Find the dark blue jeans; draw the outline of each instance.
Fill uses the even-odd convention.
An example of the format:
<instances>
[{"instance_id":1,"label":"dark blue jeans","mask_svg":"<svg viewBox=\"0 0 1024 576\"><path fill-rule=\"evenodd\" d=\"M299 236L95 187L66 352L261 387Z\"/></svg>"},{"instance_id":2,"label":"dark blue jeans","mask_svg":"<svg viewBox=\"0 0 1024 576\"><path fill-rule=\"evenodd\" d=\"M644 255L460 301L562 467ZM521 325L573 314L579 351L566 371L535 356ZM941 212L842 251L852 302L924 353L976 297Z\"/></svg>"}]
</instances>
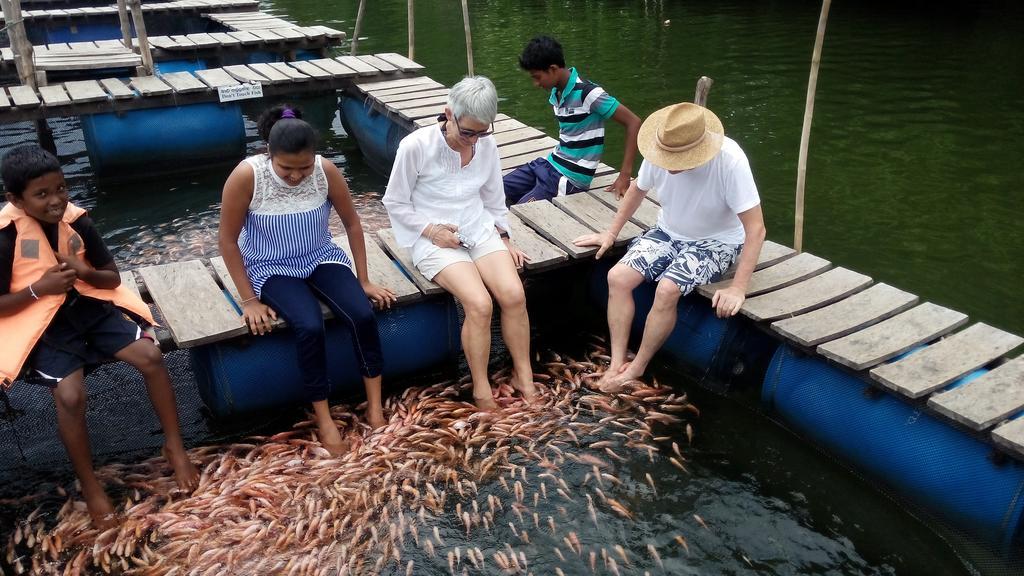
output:
<instances>
[{"instance_id":1,"label":"dark blue jeans","mask_svg":"<svg viewBox=\"0 0 1024 576\"><path fill-rule=\"evenodd\" d=\"M558 195L560 184L565 186L566 195L585 191L570 183L544 156L521 166L503 177L503 183L507 204L520 204L536 200L549 200Z\"/></svg>"},{"instance_id":2,"label":"dark blue jeans","mask_svg":"<svg viewBox=\"0 0 1024 576\"><path fill-rule=\"evenodd\" d=\"M261 300L284 318L295 335L300 371L304 381L307 400L313 402L326 399L330 391L327 377L324 321L319 303L321 300L331 309L337 320L351 329L357 359L363 377L374 377L380 375L383 362L376 318L367 298L357 278L347 266L334 263L326 263L318 266L307 279L276 275L269 278L262 287Z\"/></svg>"}]
</instances>

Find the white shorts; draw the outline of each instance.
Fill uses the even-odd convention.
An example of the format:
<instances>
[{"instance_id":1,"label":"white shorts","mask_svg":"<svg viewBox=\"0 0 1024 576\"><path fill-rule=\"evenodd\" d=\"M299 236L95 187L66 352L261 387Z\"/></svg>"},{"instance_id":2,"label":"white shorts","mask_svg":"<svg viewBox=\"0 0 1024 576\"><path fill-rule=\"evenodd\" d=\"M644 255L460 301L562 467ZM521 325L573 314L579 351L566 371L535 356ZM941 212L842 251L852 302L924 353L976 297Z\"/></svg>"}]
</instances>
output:
<instances>
[{"instance_id":1,"label":"white shorts","mask_svg":"<svg viewBox=\"0 0 1024 576\"><path fill-rule=\"evenodd\" d=\"M431 280L446 267L457 262L473 262L491 253L499 251L507 251L506 245L497 232L492 229L490 235L483 241L468 250L464 247L454 248L439 248L421 260L416 267L427 279Z\"/></svg>"}]
</instances>

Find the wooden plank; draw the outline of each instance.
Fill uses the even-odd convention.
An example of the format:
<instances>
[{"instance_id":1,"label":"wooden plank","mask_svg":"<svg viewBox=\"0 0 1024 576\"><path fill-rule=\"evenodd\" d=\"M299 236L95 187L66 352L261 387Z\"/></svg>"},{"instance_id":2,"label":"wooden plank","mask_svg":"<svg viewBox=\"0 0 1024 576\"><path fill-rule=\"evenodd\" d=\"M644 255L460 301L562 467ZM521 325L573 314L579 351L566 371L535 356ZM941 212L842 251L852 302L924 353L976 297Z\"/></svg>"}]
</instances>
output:
<instances>
[{"instance_id":1,"label":"wooden plank","mask_svg":"<svg viewBox=\"0 0 1024 576\"><path fill-rule=\"evenodd\" d=\"M307 61L294 61L292 62L288 62L288 65L311 77L319 79L327 79L332 77L332 74Z\"/></svg>"},{"instance_id":2,"label":"wooden plank","mask_svg":"<svg viewBox=\"0 0 1024 576\"><path fill-rule=\"evenodd\" d=\"M776 321L771 328L786 338L803 346L810 347L847 335L904 311L915 305L919 301L916 296L883 283L879 283L846 299L826 307L792 318Z\"/></svg>"},{"instance_id":3,"label":"wooden plank","mask_svg":"<svg viewBox=\"0 0 1024 576\"><path fill-rule=\"evenodd\" d=\"M873 280L867 276L841 267L832 269L799 283L762 295L746 299L741 309L743 314L757 321L767 321L796 316L841 300L870 286Z\"/></svg>"},{"instance_id":4,"label":"wooden plank","mask_svg":"<svg viewBox=\"0 0 1024 576\"><path fill-rule=\"evenodd\" d=\"M330 39L335 40L342 40L346 38L346 33L342 31L329 27L321 25L315 25L304 28L311 29L321 32Z\"/></svg>"},{"instance_id":5,"label":"wooden plank","mask_svg":"<svg viewBox=\"0 0 1024 576\"><path fill-rule=\"evenodd\" d=\"M225 33L231 37L239 41L243 45L248 45L260 43L264 41L255 35L248 31L229 31Z\"/></svg>"},{"instance_id":6,"label":"wooden plank","mask_svg":"<svg viewBox=\"0 0 1024 576\"><path fill-rule=\"evenodd\" d=\"M38 86L38 92L45 105L53 107L71 104L71 100L62 85L56 84L57 85Z\"/></svg>"},{"instance_id":7,"label":"wooden plank","mask_svg":"<svg viewBox=\"0 0 1024 576\"><path fill-rule=\"evenodd\" d=\"M660 207L645 198L643 200L629 220L638 226L643 230L647 230L656 226L659 213L660 213ZM604 189L595 189L591 188L587 193L595 197L610 209L617 212L620 202L616 198L614 193Z\"/></svg>"},{"instance_id":8,"label":"wooden plank","mask_svg":"<svg viewBox=\"0 0 1024 576\"><path fill-rule=\"evenodd\" d=\"M292 82L303 82L311 80L312 77L303 73L284 62L274 62L266 64L268 66L274 69L283 75L287 76Z\"/></svg>"},{"instance_id":9,"label":"wooden plank","mask_svg":"<svg viewBox=\"0 0 1024 576\"><path fill-rule=\"evenodd\" d=\"M547 156L551 150L545 149L519 155L501 158L500 163L501 170L511 169L528 163L535 159Z\"/></svg>"},{"instance_id":10,"label":"wooden plank","mask_svg":"<svg viewBox=\"0 0 1024 576\"><path fill-rule=\"evenodd\" d=\"M244 65L229 65L223 67L223 70L233 78L242 83L247 83L256 82L262 84L270 84L270 80Z\"/></svg>"},{"instance_id":11,"label":"wooden plank","mask_svg":"<svg viewBox=\"0 0 1024 576\"><path fill-rule=\"evenodd\" d=\"M805 252L776 264L754 272L751 277L747 290L747 298L786 287L827 271L832 266L829 261ZM731 279L724 279L717 282L702 286L697 290L702 294L708 297L712 296L716 290L729 286Z\"/></svg>"},{"instance_id":12,"label":"wooden plank","mask_svg":"<svg viewBox=\"0 0 1024 576\"><path fill-rule=\"evenodd\" d=\"M1018 336L981 323L977 323L962 331L952 335L922 350L917 351L898 361L871 369L870 375L875 381L910 398L919 398L943 387L973 371L992 362L1020 345L1024 340Z\"/></svg>"},{"instance_id":13,"label":"wooden plank","mask_svg":"<svg viewBox=\"0 0 1024 576\"><path fill-rule=\"evenodd\" d=\"M291 77L266 63L254 63L248 65L252 70L266 78L270 84L289 83L293 81ZM290 70L294 70L286 65L284 66Z\"/></svg>"},{"instance_id":14,"label":"wooden plank","mask_svg":"<svg viewBox=\"0 0 1024 576\"><path fill-rule=\"evenodd\" d=\"M121 284L141 300L142 296L133 271L128 270L120 272Z\"/></svg>"},{"instance_id":15,"label":"wooden plank","mask_svg":"<svg viewBox=\"0 0 1024 576\"><path fill-rule=\"evenodd\" d=\"M1024 355L1008 362L963 385L951 390L934 394L928 400L928 406L937 412L976 431L982 431L1024 409Z\"/></svg>"},{"instance_id":16,"label":"wooden plank","mask_svg":"<svg viewBox=\"0 0 1024 576\"><path fill-rule=\"evenodd\" d=\"M180 349L216 341L245 333L247 329L236 310L225 297L203 264L198 259L184 262L141 268L139 272L168 327L173 339Z\"/></svg>"},{"instance_id":17,"label":"wooden plank","mask_svg":"<svg viewBox=\"0 0 1024 576\"><path fill-rule=\"evenodd\" d=\"M266 29L259 27L243 27L262 41L270 43L279 42L284 42L285 40L281 35L277 33L277 29Z\"/></svg>"},{"instance_id":18,"label":"wooden plank","mask_svg":"<svg viewBox=\"0 0 1024 576\"><path fill-rule=\"evenodd\" d=\"M422 70L426 67L418 63L413 61L406 57L396 53L379 53L374 56L396 67L404 72L409 72Z\"/></svg>"},{"instance_id":19,"label":"wooden plank","mask_svg":"<svg viewBox=\"0 0 1024 576\"><path fill-rule=\"evenodd\" d=\"M148 42L154 47L164 50L175 50L179 48L179 44L168 36L148 36Z\"/></svg>"},{"instance_id":20,"label":"wooden plank","mask_svg":"<svg viewBox=\"0 0 1024 576\"><path fill-rule=\"evenodd\" d=\"M346 66L334 59L322 58L318 59L309 60L309 62L331 74L337 78L342 78L353 77L357 75L357 72Z\"/></svg>"},{"instance_id":21,"label":"wooden plank","mask_svg":"<svg viewBox=\"0 0 1024 576\"><path fill-rule=\"evenodd\" d=\"M371 95L375 97L379 96L410 95L414 96L419 93L430 90L448 89L445 86L428 78L428 83L418 83L414 85L403 85L395 87L378 89L371 91L363 91L364 94ZM401 80L391 81L389 82L403 82L414 79L410 78ZM356 88L362 88L365 84L355 84Z\"/></svg>"},{"instance_id":22,"label":"wooden plank","mask_svg":"<svg viewBox=\"0 0 1024 576\"><path fill-rule=\"evenodd\" d=\"M40 106L40 101L36 93L30 87L23 85L11 86L7 88L11 99L14 105L19 108L34 108Z\"/></svg>"},{"instance_id":23,"label":"wooden plank","mask_svg":"<svg viewBox=\"0 0 1024 576\"><path fill-rule=\"evenodd\" d=\"M906 352L917 346L934 340L948 333L967 322L967 315L927 302L860 331L818 346L818 353L842 365L857 371L866 369Z\"/></svg>"},{"instance_id":24,"label":"wooden plank","mask_svg":"<svg viewBox=\"0 0 1024 576\"><path fill-rule=\"evenodd\" d=\"M0 86L0 109L7 109L12 105L8 99L6 91Z\"/></svg>"},{"instance_id":25,"label":"wooden plank","mask_svg":"<svg viewBox=\"0 0 1024 576\"><path fill-rule=\"evenodd\" d=\"M295 29L294 25L286 21L282 20L280 20L288 26L283 26L275 25L269 30L288 41L306 40L306 36L305 34Z\"/></svg>"},{"instance_id":26,"label":"wooden plank","mask_svg":"<svg viewBox=\"0 0 1024 576\"><path fill-rule=\"evenodd\" d=\"M396 111L400 117L410 121L422 118L435 118L444 112L445 104L437 104L433 105Z\"/></svg>"},{"instance_id":27,"label":"wooden plank","mask_svg":"<svg viewBox=\"0 0 1024 576\"><path fill-rule=\"evenodd\" d=\"M549 152L558 144L558 140L545 136L541 138L527 140L520 142L502 145L498 146L499 156L503 158L539 151Z\"/></svg>"},{"instance_id":28,"label":"wooden plank","mask_svg":"<svg viewBox=\"0 0 1024 576\"><path fill-rule=\"evenodd\" d=\"M392 64L373 55L363 55L355 57L380 71L381 73L390 74L397 72L400 69Z\"/></svg>"},{"instance_id":29,"label":"wooden plank","mask_svg":"<svg viewBox=\"0 0 1024 576\"><path fill-rule=\"evenodd\" d=\"M364 233L364 243L366 248L367 270L370 282L392 291L395 295L398 303L405 303L421 299L423 295L418 287L410 281L392 259L385 253L372 235ZM347 236L338 236L332 240L352 258L352 251Z\"/></svg>"},{"instance_id":30,"label":"wooden plank","mask_svg":"<svg viewBox=\"0 0 1024 576\"><path fill-rule=\"evenodd\" d=\"M218 88L224 86L234 86L240 84L235 79L222 69L218 68L211 69L202 69L194 71L194 74L209 87L216 90Z\"/></svg>"},{"instance_id":31,"label":"wooden plank","mask_svg":"<svg viewBox=\"0 0 1024 576\"><path fill-rule=\"evenodd\" d=\"M443 288L431 281L426 279L413 265L409 251L399 245L391 228L379 230L377 233L383 247L396 261L398 261L406 273L425 295L439 294L445 292Z\"/></svg>"},{"instance_id":32,"label":"wooden plank","mask_svg":"<svg viewBox=\"0 0 1024 576\"><path fill-rule=\"evenodd\" d=\"M573 240L582 235L592 233L592 230L571 216L548 201L536 201L512 206L511 211L534 229L537 233L563 250L574 258L582 258L596 253L597 247L578 247L573 244Z\"/></svg>"},{"instance_id":33,"label":"wooden plank","mask_svg":"<svg viewBox=\"0 0 1024 576\"><path fill-rule=\"evenodd\" d=\"M160 78L170 86L177 93L186 93L204 91L208 90L207 86L189 72L179 71L160 75Z\"/></svg>"},{"instance_id":34,"label":"wooden plank","mask_svg":"<svg viewBox=\"0 0 1024 576\"><path fill-rule=\"evenodd\" d=\"M327 37L324 30L313 27L307 27L297 26L292 29L306 36L306 40L318 40Z\"/></svg>"},{"instance_id":35,"label":"wooden plank","mask_svg":"<svg viewBox=\"0 0 1024 576\"><path fill-rule=\"evenodd\" d=\"M447 95L442 96L436 96L419 98L412 100L407 100L386 105L389 109L397 111L437 105L446 105L447 101Z\"/></svg>"},{"instance_id":36,"label":"wooden plank","mask_svg":"<svg viewBox=\"0 0 1024 576\"><path fill-rule=\"evenodd\" d=\"M135 97L135 92L128 87L123 81L117 78L107 78L99 80L99 82L104 89L115 99L126 99Z\"/></svg>"},{"instance_id":37,"label":"wooden plank","mask_svg":"<svg viewBox=\"0 0 1024 576\"><path fill-rule=\"evenodd\" d=\"M380 73L378 69L356 56L340 56L335 59L347 67L356 71L359 76L370 76L377 75ZM359 88L366 90L366 85L364 85Z\"/></svg>"},{"instance_id":38,"label":"wooden plank","mask_svg":"<svg viewBox=\"0 0 1024 576\"><path fill-rule=\"evenodd\" d=\"M220 46L229 47L237 46L241 45L241 41L227 33L223 32L209 32L209 36L215 40Z\"/></svg>"},{"instance_id":39,"label":"wooden plank","mask_svg":"<svg viewBox=\"0 0 1024 576\"><path fill-rule=\"evenodd\" d=\"M496 143L499 147L506 144L510 144L533 139L546 138L546 133L531 127L526 127L513 130L499 132L495 131L493 137Z\"/></svg>"},{"instance_id":40,"label":"wooden plank","mask_svg":"<svg viewBox=\"0 0 1024 576\"><path fill-rule=\"evenodd\" d=\"M406 92L390 95L380 95L374 94L373 98L379 102L386 104L390 104L404 101L413 100L426 97L447 96L451 90L444 88L439 88L412 92Z\"/></svg>"},{"instance_id":41,"label":"wooden plank","mask_svg":"<svg viewBox=\"0 0 1024 576\"><path fill-rule=\"evenodd\" d=\"M95 80L87 80L83 81L71 81L63 83L74 104L98 101L104 101L108 99L107 93L103 89L101 85Z\"/></svg>"},{"instance_id":42,"label":"wooden plank","mask_svg":"<svg viewBox=\"0 0 1024 576\"><path fill-rule=\"evenodd\" d=\"M546 240L520 219L516 214L509 212L507 216L511 230L509 231L514 245L524 252L530 259L524 265L525 270L542 270L568 261L568 255L562 250Z\"/></svg>"},{"instance_id":43,"label":"wooden plank","mask_svg":"<svg viewBox=\"0 0 1024 576\"><path fill-rule=\"evenodd\" d=\"M609 228L616 214L596 198L586 193L578 193L570 195L556 197L551 201L560 208L595 231L600 232ZM615 245L623 245L642 233L641 229L631 222L627 221L616 238Z\"/></svg>"},{"instance_id":44,"label":"wooden plank","mask_svg":"<svg viewBox=\"0 0 1024 576\"><path fill-rule=\"evenodd\" d=\"M213 47L218 47L222 45L221 42L214 38L210 34L204 33L195 33L191 34L187 34L186 38L197 46L202 48Z\"/></svg>"},{"instance_id":45,"label":"wooden plank","mask_svg":"<svg viewBox=\"0 0 1024 576\"><path fill-rule=\"evenodd\" d=\"M993 441L998 445L1020 458L1024 458L1024 416L1014 420L995 429L992 434Z\"/></svg>"},{"instance_id":46,"label":"wooden plank","mask_svg":"<svg viewBox=\"0 0 1024 576\"><path fill-rule=\"evenodd\" d=\"M755 270L759 270L779 263L796 255L796 251L788 246L776 243L770 240L765 240L760 251ZM722 276L723 279L731 278L735 275L736 262Z\"/></svg>"},{"instance_id":47,"label":"wooden plank","mask_svg":"<svg viewBox=\"0 0 1024 576\"><path fill-rule=\"evenodd\" d=\"M144 76L142 77L131 77L129 83L133 89L143 96L154 96L168 94L172 93L173 89L159 78L155 76Z\"/></svg>"}]
</instances>

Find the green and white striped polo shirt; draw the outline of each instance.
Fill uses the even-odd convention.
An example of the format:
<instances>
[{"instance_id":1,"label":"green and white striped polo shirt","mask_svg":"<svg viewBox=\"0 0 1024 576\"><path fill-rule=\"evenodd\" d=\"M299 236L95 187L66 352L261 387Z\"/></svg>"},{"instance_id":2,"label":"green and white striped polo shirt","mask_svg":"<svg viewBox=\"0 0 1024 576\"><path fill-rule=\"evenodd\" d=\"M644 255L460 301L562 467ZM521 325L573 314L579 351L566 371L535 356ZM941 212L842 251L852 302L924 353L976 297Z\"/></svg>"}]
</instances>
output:
<instances>
[{"instance_id":1,"label":"green and white striped polo shirt","mask_svg":"<svg viewBox=\"0 0 1024 576\"><path fill-rule=\"evenodd\" d=\"M559 144L546 159L574 185L580 188L588 188L593 178L604 149L605 121L613 116L619 105L618 101L595 83L582 79L575 68L570 68L570 75L560 99L556 88L553 88L549 99L559 124Z\"/></svg>"}]
</instances>

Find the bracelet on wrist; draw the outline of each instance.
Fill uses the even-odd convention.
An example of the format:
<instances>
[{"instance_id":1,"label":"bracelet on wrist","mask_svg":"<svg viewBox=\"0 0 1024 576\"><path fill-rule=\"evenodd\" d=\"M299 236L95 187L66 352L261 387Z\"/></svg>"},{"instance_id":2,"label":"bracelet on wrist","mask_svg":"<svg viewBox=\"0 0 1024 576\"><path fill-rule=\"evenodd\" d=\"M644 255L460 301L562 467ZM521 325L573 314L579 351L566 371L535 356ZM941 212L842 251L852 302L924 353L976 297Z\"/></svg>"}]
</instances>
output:
<instances>
[{"instance_id":1,"label":"bracelet on wrist","mask_svg":"<svg viewBox=\"0 0 1024 576\"><path fill-rule=\"evenodd\" d=\"M244 299L241 301L241 305L243 306L250 302L257 300L258 300L258 296L254 296L249 298Z\"/></svg>"},{"instance_id":2,"label":"bracelet on wrist","mask_svg":"<svg viewBox=\"0 0 1024 576\"><path fill-rule=\"evenodd\" d=\"M39 301L39 297L34 291L32 284L30 283L28 287L28 289L32 298Z\"/></svg>"}]
</instances>

